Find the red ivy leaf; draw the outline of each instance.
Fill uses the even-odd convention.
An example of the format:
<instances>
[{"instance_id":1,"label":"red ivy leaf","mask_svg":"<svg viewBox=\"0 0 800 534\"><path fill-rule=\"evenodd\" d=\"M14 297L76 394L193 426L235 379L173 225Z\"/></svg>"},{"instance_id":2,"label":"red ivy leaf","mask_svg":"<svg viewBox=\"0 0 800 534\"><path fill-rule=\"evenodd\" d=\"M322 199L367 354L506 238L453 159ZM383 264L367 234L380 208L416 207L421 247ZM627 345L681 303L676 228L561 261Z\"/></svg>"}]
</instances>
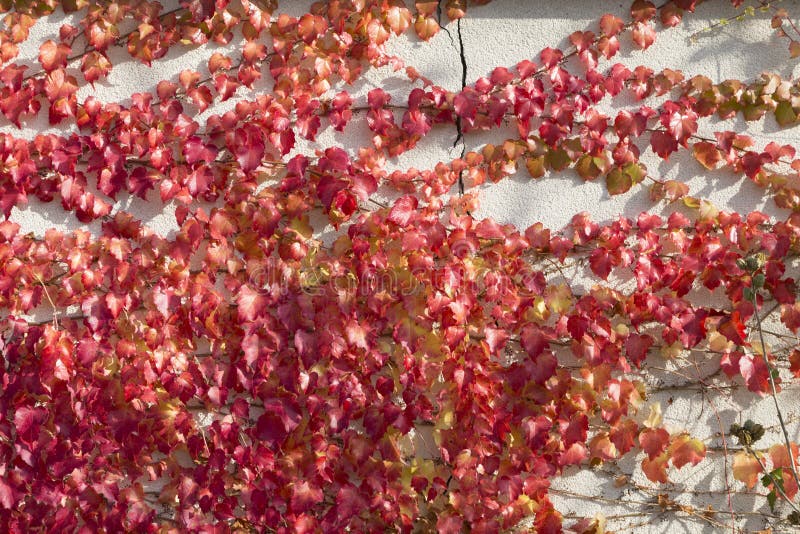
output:
<instances>
[{"instance_id":1,"label":"red ivy leaf","mask_svg":"<svg viewBox=\"0 0 800 534\"><path fill-rule=\"evenodd\" d=\"M577 465L584 461L588 456L588 450L585 444L579 442L575 442L559 455L558 462L559 466Z\"/></svg>"},{"instance_id":2,"label":"red ivy leaf","mask_svg":"<svg viewBox=\"0 0 800 534\"><path fill-rule=\"evenodd\" d=\"M608 250L602 247L594 250L589 257L590 266L593 272L605 281L607 279L615 263L615 259L612 253Z\"/></svg>"},{"instance_id":3,"label":"red ivy leaf","mask_svg":"<svg viewBox=\"0 0 800 534\"><path fill-rule=\"evenodd\" d=\"M7 509L13 509L16 501L15 493L11 486L7 483L4 477L0 477L0 507Z\"/></svg>"},{"instance_id":4,"label":"red ivy leaf","mask_svg":"<svg viewBox=\"0 0 800 534\"><path fill-rule=\"evenodd\" d=\"M743 346L747 344L745 340L746 336L745 326L741 319L741 313L736 309L730 316L725 318L720 324L717 330L726 337L730 341L739 346Z\"/></svg>"},{"instance_id":5,"label":"red ivy leaf","mask_svg":"<svg viewBox=\"0 0 800 534\"><path fill-rule=\"evenodd\" d=\"M253 289L247 285L243 285L239 290L237 297L237 302L238 316L240 321L245 322L253 321L266 310L266 298L257 290Z\"/></svg>"},{"instance_id":6,"label":"red ivy leaf","mask_svg":"<svg viewBox=\"0 0 800 534\"><path fill-rule=\"evenodd\" d=\"M634 20L638 22L650 20L656 15L656 7L650 0L634 0L630 9L631 15Z\"/></svg>"},{"instance_id":7,"label":"red ivy leaf","mask_svg":"<svg viewBox=\"0 0 800 534\"><path fill-rule=\"evenodd\" d=\"M605 14L600 18L599 25L603 34L610 37L615 36L621 32L624 27L624 22L622 19L611 14Z\"/></svg>"},{"instance_id":8,"label":"red ivy leaf","mask_svg":"<svg viewBox=\"0 0 800 534\"><path fill-rule=\"evenodd\" d=\"M439 514L436 525L436 529L439 534L459 534L462 532L463 522L464 521L457 516L449 513Z\"/></svg>"},{"instance_id":9,"label":"red ivy leaf","mask_svg":"<svg viewBox=\"0 0 800 534\"><path fill-rule=\"evenodd\" d=\"M77 82L74 76L69 75L62 69L58 69L49 73L45 81L45 92L49 101L54 102L62 98L66 98L71 96L78 90Z\"/></svg>"},{"instance_id":10,"label":"red ivy leaf","mask_svg":"<svg viewBox=\"0 0 800 534\"><path fill-rule=\"evenodd\" d=\"M40 46L39 53L39 61L42 65L45 71L49 72L58 68L66 67L66 61L71 51L69 45L62 43L57 44L51 40L47 40Z\"/></svg>"},{"instance_id":11,"label":"red ivy leaf","mask_svg":"<svg viewBox=\"0 0 800 534\"><path fill-rule=\"evenodd\" d=\"M290 504L290 508L293 513L303 513L308 511L315 505L322 502L324 496L321 488L311 486L307 481L293 483Z\"/></svg>"},{"instance_id":12,"label":"red ivy leaf","mask_svg":"<svg viewBox=\"0 0 800 534\"><path fill-rule=\"evenodd\" d=\"M395 202L386 219L402 227L406 226L412 221L416 214L416 210L418 205L418 201L416 197L408 195L399 199Z\"/></svg>"},{"instance_id":13,"label":"red ivy leaf","mask_svg":"<svg viewBox=\"0 0 800 534\"><path fill-rule=\"evenodd\" d=\"M260 164L265 152L265 147L264 136L260 129L254 126L248 126L235 130L233 145L234 143L233 151L240 166L243 172L247 173L257 168Z\"/></svg>"},{"instance_id":14,"label":"red ivy leaf","mask_svg":"<svg viewBox=\"0 0 800 534\"><path fill-rule=\"evenodd\" d=\"M651 460L662 453L668 447L670 435L665 429L661 428L655 429L644 429L639 435L639 442L642 449L648 456Z\"/></svg>"},{"instance_id":15,"label":"red ivy leaf","mask_svg":"<svg viewBox=\"0 0 800 534\"><path fill-rule=\"evenodd\" d=\"M648 23L636 22L633 27L632 35L634 43L635 43L643 50L648 48L655 42L655 31L652 25Z\"/></svg>"},{"instance_id":16,"label":"red ivy leaf","mask_svg":"<svg viewBox=\"0 0 800 534\"><path fill-rule=\"evenodd\" d=\"M653 150L657 155L664 159L668 159L669 155L678 150L678 141L666 132L660 131L656 131L651 134L650 143Z\"/></svg>"},{"instance_id":17,"label":"red ivy leaf","mask_svg":"<svg viewBox=\"0 0 800 534\"><path fill-rule=\"evenodd\" d=\"M92 84L100 78L105 78L111 70L112 66L110 61L101 53L97 51L92 51L84 56L81 62L81 71L86 81Z\"/></svg>"},{"instance_id":18,"label":"red ivy leaf","mask_svg":"<svg viewBox=\"0 0 800 534\"><path fill-rule=\"evenodd\" d=\"M755 354L746 354L740 358L739 363L740 372L746 383L749 390L755 392L759 392L763 393L768 391L770 387L769 380L769 370L763 360L762 356Z\"/></svg>"},{"instance_id":19,"label":"red ivy leaf","mask_svg":"<svg viewBox=\"0 0 800 534\"><path fill-rule=\"evenodd\" d=\"M663 24L667 27L672 27L676 26L681 22L683 15L683 10L670 1L661 10L660 16L662 24Z\"/></svg>"},{"instance_id":20,"label":"red ivy leaf","mask_svg":"<svg viewBox=\"0 0 800 534\"><path fill-rule=\"evenodd\" d=\"M625 341L625 349L628 359L635 365L639 367L646 357L649 349L654 343L654 339L650 336L646 334L630 334Z\"/></svg>"}]
</instances>

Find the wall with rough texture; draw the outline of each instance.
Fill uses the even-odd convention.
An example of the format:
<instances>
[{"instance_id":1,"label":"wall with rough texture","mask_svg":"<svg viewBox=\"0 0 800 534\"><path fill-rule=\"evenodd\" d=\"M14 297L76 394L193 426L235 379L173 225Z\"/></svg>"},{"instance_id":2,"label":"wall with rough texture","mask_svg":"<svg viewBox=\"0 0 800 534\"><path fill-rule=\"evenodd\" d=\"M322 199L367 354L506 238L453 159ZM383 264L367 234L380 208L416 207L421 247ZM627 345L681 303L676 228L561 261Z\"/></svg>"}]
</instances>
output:
<instances>
[{"instance_id":1,"label":"wall with rough texture","mask_svg":"<svg viewBox=\"0 0 800 534\"><path fill-rule=\"evenodd\" d=\"M671 484L660 486L649 483L638 467L642 457L629 457L615 465L607 464L594 469L572 470L556 482L552 498L566 517L605 514L610 530L650 532L718 532L717 522L730 523L730 509L736 513L735 524L747 532L769 527L769 511L764 497L747 490L730 475L730 460L721 449L720 430L750 418L769 427L765 441L779 442L772 399L759 399L741 387L706 388L698 381L719 371L717 364L693 363L693 354L681 361L661 361L662 371L654 370L649 378L655 391L647 403L660 402L668 428L687 431L707 441L709 458L696 467L670 471ZM467 18L450 24L427 44L407 35L391 40L390 49L429 78L452 91L460 89L463 75L468 85L498 66L512 67L522 59L535 59L544 46L567 47L567 36L575 30L589 28L606 11L623 16L629 1L593 1L495 0L487 5L469 9ZM645 51L634 51L628 42L615 60L631 66L681 69L688 76L703 74L718 82L730 78L751 80L764 70L792 76L800 64L789 57L786 45L770 28L769 15L758 13L752 18L692 36L733 11L728 1L717 0L704 4L678 28L659 33L655 46ZM603 182L584 182L570 171L533 181L525 170L497 184L482 185L480 215L525 228L538 220L555 229L565 226L576 212L587 211L598 221L607 221L621 214L634 217L644 209L664 213L673 208L652 205L645 187L636 187L625 195L609 197ZM706 172L685 152L664 161L648 156L643 159L654 176L687 179L693 195L711 199L718 207L744 213L758 209L783 217L758 187L723 172ZM190 49L176 46L150 70L118 50L110 78L80 90L79 100L91 94L104 101L125 102L133 92L153 90L159 80L173 78L184 68L204 69L208 56L226 47L211 45ZM517 135L512 127L502 127L488 133L468 134L460 141L454 128L443 128L426 137L417 148L389 162L389 168L430 168L470 150ZM41 235L47 228L100 230L98 224L82 225L56 203L44 204L33 201L26 207L13 210L12 218L26 230ZM800 130L779 129L771 118L748 124L739 119L703 121L700 134L729 129L749 133L761 147L772 140L800 145ZM161 235L168 235L175 230L174 204L163 204L155 197L148 201L123 197L115 206L132 212ZM382 86L401 103L412 86L388 67L371 71L350 91L364 102L369 89ZM320 146L342 146L352 151L369 143L368 130L356 120L343 134L326 130L315 143L299 143L298 151L310 152ZM40 43L56 35L61 24L71 19L62 15L39 20L21 51L22 62L35 63ZM800 406L797 386L780 394L784 412L790 420L792 435L798 437ZM0 122L0 130L30 139L39 132L63 132L50 127L43 112L38 120L26 123L21 131ZM695 511L710 506L719 512L704 519L700 514L659 504L659 493ZM232 108L237 100L253 93L240 90L236 98L207 110L200 118ZM302 13L308 2L292 1L284 9L292 14ZM782 2L785 7L800 16L800 3ZM269 91L268 74L261 83L261 90ZM329 227L324 233L327 240L336 233ZM615 110L633 101L608 107ZM581 272L567 272L580 279Z\"/></svg>"}]
</instances>

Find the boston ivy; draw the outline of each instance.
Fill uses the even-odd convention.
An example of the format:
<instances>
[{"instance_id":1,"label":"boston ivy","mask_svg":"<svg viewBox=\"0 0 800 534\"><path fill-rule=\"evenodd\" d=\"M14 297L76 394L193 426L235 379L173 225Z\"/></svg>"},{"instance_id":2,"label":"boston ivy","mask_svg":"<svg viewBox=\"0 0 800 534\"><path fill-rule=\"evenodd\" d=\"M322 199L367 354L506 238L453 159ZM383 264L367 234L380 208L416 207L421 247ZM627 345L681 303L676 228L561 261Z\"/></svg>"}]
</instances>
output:
<instances>
[{"instance_id":1,"label":"boston ivy","mask_svg":"<svg viewBox=\"0 0 800 534\"><path fill-rule=\"evenodd\" d=\"M754 321L774 310L792 333L800 327L800 303L786 265L800 253L800 162L793 147L772 142L760 150L749 136L728 130L700 136L697 125L712 116L753 120L772 114L781 127L798 124L800 93L795 83L770 73L751 81L716 81L670 69L628 68L612 61L622 47L648 48L663 29L677 25L698 1L634 2L625 20L606 13L589 30L572 33L568 49L549 48L509 69L501 66L455 93L437 85L385 49L390 36L413 32L426 41L438 32L441 14L453 20L467 15L467 1L356 0L316 2L300 18L278 13L276 0L185 0L168 12L157 1L0 0L6 23L0 34L0 112L17 127L46 111L51 125L72 126L75 133L37 135L32 141L0 133L0 205L6 217L29 200L56 201L81 222L102 221L100 236L83 231L23 235L13 221L0 222L0 306L3 316L0 379L0 522L9 532L179 532L380 532L388 531L500 532L531 518L538 533L561 532L563 519L548 497L549 482L568 466L604 463L642 452L641 469L652 482L667 482L672 471L704 461L706 444L688 433L666 429L656 408L646 416L648 389L639 372L649 359L672 358L696 348L754 393L769 393L774 355L752 338ZM668 218L646 213L601 224L580 212L563 231L536 224L524 230L475 217L475 186L515 174L524 166L535 180L571 167L585 180L604 180L611 195L647 186L653 201L683 206ZM109 49L124 46L132 58L152 66L173 47L233 42L235 32L245 38L230 56L214 52L203 72L187 70L122 104L77 97L79 85L100 81L112 70ZM792 215L779 222L757 212L744 215L720 211L706 200L689 196L688 184L655 176L640 159L648 149L662 159L688 151L703 167L749 178ZM414 149L423 137L456 122L462 133L513 124L519 135L424 170L386 171L386 159ZM741 451L733 460L733 476L753 488L765 468L778 474L788 500L799 491L790 471L798 453L778 443L766 455ZM177 233L164 238L113 204L121 194L176 203ZM365 113L372 143L351 153L333 146L292 156L298 137L313 141L326 126L343 132L357 113ZM406 74L411 91L405 100L373 88L365 106L334 86L355 82L368 69L384 65ZM14 62L34 23L58 9L82 16L39 47L39 69ZM196 115L268 76L273 89L199 123ZM586 291L557 275L564 264L586 266L596 283ZM607 116L598 104L632 94L640 104ZM340 231L331 245L322 241L316 211ZM397 190L397 200L385 205L374 196L381 185ZM691 298L703 290L722 295L723 306ZM774 25L787 36L791 19L776 10ZM790 355L791 373L800 377L800 351ZM50 309L52 319L36 323L31 312ZM584 520L573 528L591 533L596 526ZM633 279L624 291L607 280ZM452 194L460 181L466 194Z\"/></svg>"}]
</instances>

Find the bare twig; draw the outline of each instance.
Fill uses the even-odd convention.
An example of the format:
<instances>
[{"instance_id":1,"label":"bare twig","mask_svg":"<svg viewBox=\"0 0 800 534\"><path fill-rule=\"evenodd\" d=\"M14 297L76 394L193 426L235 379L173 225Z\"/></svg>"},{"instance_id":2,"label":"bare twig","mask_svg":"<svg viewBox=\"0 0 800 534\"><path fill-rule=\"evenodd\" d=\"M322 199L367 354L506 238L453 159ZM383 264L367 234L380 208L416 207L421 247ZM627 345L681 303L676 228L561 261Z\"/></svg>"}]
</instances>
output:
<instances>
[{"instance_id":1,"label":"bare twig","mask_svg":"<svg viewBox=\"0 0 800 534\"><path fill-rule=\"evenodd\" d=\"M794 454L792 448L791 443L781 409L777 397L777 390L773 375L773 368L767 355L766 345L758 311L757 296L757 290L752 291L752 302L754 306L754 316L756 320L756 327L758 332L761 345L761 354L768 371L768 377L771 389L771 395L777 413L778 419L784 438L790 462L790 469L797 485L800 487L800 477L797 471ZM794 509L800 513L796 506L793 505Z\"/></svg>"}]
</instances>

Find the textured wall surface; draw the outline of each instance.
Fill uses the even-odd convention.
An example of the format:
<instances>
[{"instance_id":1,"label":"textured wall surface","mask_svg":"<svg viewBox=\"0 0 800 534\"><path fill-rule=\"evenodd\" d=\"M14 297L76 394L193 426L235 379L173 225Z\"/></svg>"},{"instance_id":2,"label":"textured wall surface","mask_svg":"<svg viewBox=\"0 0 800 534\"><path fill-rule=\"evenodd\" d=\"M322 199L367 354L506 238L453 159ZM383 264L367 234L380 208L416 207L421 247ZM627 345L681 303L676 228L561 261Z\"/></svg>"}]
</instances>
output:
<instances>
[{"instance_id":1,"label":"textured wall surface","mask_svg":"<svg viewBox=\"0 0 800 534\"><path fill-rule=\"evenodd\" d=\"M696 467L670 471L670 485L652 485L638 468L642 457L627 457L617 465L608 464L594 469L572 470L555 482L554 501L565 516L605 514L609 530L651 532L718 532L715 522L730 523L730 509L736 513L736 525L747 532L769 527L767 501L731 478L730 461L721 449L720 430L750 417L769 427L766 440L779 441L772 399L759 399L739 386L713 390L704 387L699 380L719 370L710 364L692 366L664 361L664 371L651 376L655 392L647 403L661 402L667 426L673 431L685 430L705 440L710 452L707 459ZM391 50L423 75L451 90L459 90L464 74L468 85L498 66L512 67L522 59L535 59L544 46L567 47L567 36L575 30L589 28L605 11L623 15L629 2L589 1L496 0L485 6L471 8L461 23L451 23L428 43L405 36L391 40ZM661 32L653 48L637 52L625 41L621 55L613 59L632 67L643 64L654 69L679 68L688 76L703 74L718 82L730 78L752 80L765 70L790 77L800 64L789 57L785 43L773 33L767 13L692 36L732 12L729 2L715 1L704 4L678 28ZM652 205L645 187L638 187L625 194L610 198L602 182L584 182L570 171L533 181L524 169L515 176L495 184L481 185L481 215L524 228L540 220L553 229L565 226L576 212L587 211L598 221L608 221L622 214L634 217L643 210L666 212L673 208ZM707 173L685 152L663 161L648 154L643 159L653 176L687 179L693 195L712 200L718 207L745 213L756 209L783 216L757 187L745 180L737 180L728 173ZM80 90L79 101L92 94L105 102L127 102L133 92L153 90L158 80L174 78L184 68L204 69L208 56L226 47L211 45L190 49L175 47L150 70L118 50L110 78ZM417 148L389 162L390 169L427 168L461 155L462 147L469 151L516 135L514 128L500 128L488 133L469 134L459 141L453 128L443 128L426 137ZM56 203L44 204L32 201L25 209L15 208L11 218L23 226L23 230L41 234L48 228L99 230L99 225L83 225ZM800 145L800 130L779 129L772 119L746 124L738 118L730 121L707 120L701 124L700 134L729 129L749 133L761 147L771 140ZM149 201L122 198L115 207L130 211L163 236L175 231L174 204L161 204L156 195ZM412 86L388 67L369 72L359 84L347 89L362 101L373 87L383 87L401 103ZM352 151L370 142L367 129L356 120L344 133L323 131L316 143L299 143L297 151L311 152L321 146L342 146ZM56 35L61 24L71 19L55 16L38 22L21 51L21 61L34 64L41 42ZM21 131L3 122L0 130L30 139L39 132L64 132L48 126L46 112L36 121L25 123ZM780 395L794 437L798 437L799 389L791 388ZM699 513L659 505L659 493L695 511L710 506L719 513L704 520ZM236 98L206 110L199 120L234 107ZM291 1L283 9L295 15L303 12L307 2ZM800 15L800 4L782 2L789 9ZM260 87L269 91L268 75ZM333 228L326 229L326 239L334 236ZM237 99L253 94L240 90Z\"/></svg>"}]
</instances>

